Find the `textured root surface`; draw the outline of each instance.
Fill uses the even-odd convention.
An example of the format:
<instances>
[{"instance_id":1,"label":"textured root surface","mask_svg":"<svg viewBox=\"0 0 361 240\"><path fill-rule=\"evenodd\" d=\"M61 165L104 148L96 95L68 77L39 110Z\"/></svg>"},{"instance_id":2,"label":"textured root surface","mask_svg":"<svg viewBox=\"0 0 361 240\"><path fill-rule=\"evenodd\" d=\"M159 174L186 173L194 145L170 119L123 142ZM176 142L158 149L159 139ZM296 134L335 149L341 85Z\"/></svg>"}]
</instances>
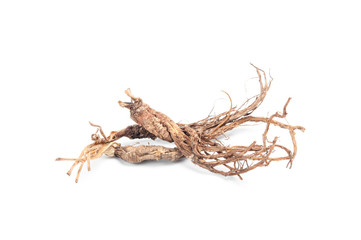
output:
<instances>
[{"instance_id":1,"label":"textured root surface","mask_svg":"<svg viewBox=\"0 0 361 240\"><path fill-rule=\"evenodd\" d=\"M134 163L138 163L149 160L163 160L174 161L178 160L183 157L182 153L176 148L168 148L161 146L147 146L143 145L137 146L124 146L117 145L114 150L114 156L122 159L129 162Z\"/></svg>"},{"instance_id":2,"label":"textured root surface","mask_svg":"<svg viewBox=\"0 0 361 240\"><path fill-rule=\"evenodd\" d=\"M164 114L155 110L143 102L142 98L134 97L129 89L125 93L131 98L131 102L125 102L119 101L119 106L129 109L131 118L137 123L122 130L113 132L107 137L100 126L91 123L91 125L98 128L96 133L92 135L93 144L86 147L79 158L74 160L74 164L70 172L77 163L81 163L77 178L84 162L87 161L89 167L89 161L104 154L121 158L126 161L134 163L150 160L167 160L174 161L184 156L190 159L195 164L212 172L227 176L237 175L241 178L241 174L262 166L267 166L273 161L288 161L287 167L291 167L297 152L297 146L295 136L297 130L305 131L302 126L293 126L279 121L287 116L287 109L290 99L285 103L282 113L276 113L269 117L255 117L251 115L260 105L264 100L270 88L272 79L268 80L264 71L254 66L258 77L260 92L257 96L247 101L240 107L233 107L230 95L231 106L229 110L215 116L206 118L190 124L178 124ZM226 132L249 122L260 122L265 124L265 129L262 136L262 142L258 143L254 141L247 146L226 146L217 138ZM131 139L141 138L160 139L170 142L174 142L177 148L166 148L162 146L122 146L114 141L126 136ZM293 146L292 150L278 143L278 137L273 138L270 142L267 136L271 125L289 132ZM283 155L275 154L280 151ZM69 159L57 159L61 160L71 160Z\"/></svg>"},{"instance_id":3,"label":"textured root surface","mask_svg":"<svg viewBox=\"0 0 361 240\"><path fill-rule=\"evenodd\" d=\"M254 117L250 116L253 112L264 100L272 82L267 79L265 72L255 66L255 68L259 79L260 93L253 101L249 100L239 108L231 107L229 111L225 112L213 117L209 117L194 123L188 124L176 124L167 116L154 110L142 101L142 99L134 97L129 90L126 91L127 95L132 98L132 102L125 104L120 101L120 105L129 109L132 119L147 130L159 138L168 141L173 141L179 150L185 157L189 158L197 165L213 172L227 176L232 175L239 175L257 167L269 165L273 161L288 160L288 165L290 168L297 151L297 146L295 138L295 130L304 130L304 128L299 126L293 126L279 122L276 118L285 118L287 114L286 109L290 99L286 103L282 113L276 113L269 118L261 117ZM249 122L262 122L266 124L266 127L262 137L262 143L258 144L255 141L248 146L224 146L217 138L217 137L234 128ZM278 137L269 142L267 136L271 124L289 131L293 145L293 151L277 143ZM276 150L284 152L284 155L280 157L272 157Z\"/></svg>"}]
</instances>

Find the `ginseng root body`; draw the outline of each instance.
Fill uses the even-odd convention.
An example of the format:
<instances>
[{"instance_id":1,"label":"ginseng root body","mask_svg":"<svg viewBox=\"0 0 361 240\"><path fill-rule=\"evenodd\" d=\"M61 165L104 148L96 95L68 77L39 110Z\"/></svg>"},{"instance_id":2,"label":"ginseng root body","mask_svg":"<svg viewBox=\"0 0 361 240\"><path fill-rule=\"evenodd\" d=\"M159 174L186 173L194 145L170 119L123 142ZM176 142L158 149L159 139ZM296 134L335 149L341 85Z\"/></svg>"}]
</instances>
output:
<instances>
[{"instance_id":1,"label":"ginseng root body","mask_svg":"<svg viewBox=\"0 0 361 240\"><path fill-rule=\"evenodd\" d=\"M305 131L303 127L286 124L276 120L286 117L287 113L286 109L291 99L286 102L282 113L276 113L269 117L250 116L259 106L263 102L272 82L267 80L266 75L262 70L254 66L257 72L260 88L260 93L253 101L249 100L239 108L233 107L230 95L231 106L229 110L220 114L189 124L177 124L166 115L155 110L143 102L142 98L134 97L129 89L124 92L131 98L131 102L125 102L119 101L119 106L129 109L131 118L136 124L119 131L113 131L107 138L99 125L91 124L99 129L92 136L93 144L88 145L78 159L68 159L60 158L56 160L75 160L74 164L68 173L79 163L81 163L76 180L77 181L84 162L88 162L88 170L90 170L89 163L91 159L97 158L104 154L113 157L117 157L129 162L138 163L148 160L165 160L174 161L184 157L188 158L195 164L212 172L227 176L236 175L241 179L241 174L262 166L267 166L273 161L288 161L287 166L291 167L297 152L297 146L295 136L295 130ZM247 146L226 146L217 138L226 132L249 122L260 122L265 124L265 129L263 133L261 144L254 141ZM166 148L162 146L122 146L114 141L126 136L131 139L140 138L161 139L175 144L175 148ZM278 143L278 137L274 137L270 142L267 137L271 125L288 131L292 140L293 148L292 150ZM276 152L283 152L283 154L274 156ZM99 130L102 137L97 134Z\"/></svg>"}]
</instances>

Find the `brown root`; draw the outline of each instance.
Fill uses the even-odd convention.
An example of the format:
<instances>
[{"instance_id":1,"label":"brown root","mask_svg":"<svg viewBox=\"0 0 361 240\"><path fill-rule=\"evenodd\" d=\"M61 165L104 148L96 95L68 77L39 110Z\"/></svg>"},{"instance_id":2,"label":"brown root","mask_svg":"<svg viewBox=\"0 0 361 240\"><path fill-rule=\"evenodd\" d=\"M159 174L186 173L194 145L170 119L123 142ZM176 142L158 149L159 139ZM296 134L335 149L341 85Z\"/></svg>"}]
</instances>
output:
<instances>
[{"instance_id":1,"label":"brown root","mask_svg":"<svg viewBox=\"0 0 361 240\"><path fill-rule=\"evenodd\" d=\"M90 160L99 157L103 154L120 158L131 163L137 163L149 160L164 160L175 161L183 157L189 158L195 164L212 172L227 176L237 175L242 180L241 174L262 166L267 166L274 161L288 161L287 166L291 168L297 152L297 145L295 135L296 130L305 131L303 127L286 124L274 119L284 119L287 114L287 109L290 99L285 103L282 113L276 113L269 117L255 117L251 115L260 105L264 100L270 88L272 80L268 80L264 71L252 65L256 70L260 88L260 93L255 97L248 100L240 107L233 107L232 100L229 94L225 92L230 99L231 105L229 111L189 124L178 124L164 114L155 110L143 102L141 98L133 96L128 88L125 93L130 97L131 102L118 101L120 106L129 109L131 118L137 123L122 130L113 132L107 137L100 126L90 123L93 127L97 127L97 132L92 135L93 144L88 145L77 159L66 159L62 158L56 160L71 160L75 161L68 173L70 173L77 164L81 163L76 180L77 181L84 162L87 161L90 171ZM233 129L249 122L260 122L266 124L262 137L262 143L253 142L247 146L225 146L218 138ZM174 142L177 148L166 148L162 146L122 146L114 141L126 136L131 139L141 138L160 139L170 142ZM271 126L277 127L288 130L293 146L292 150L278 143L278 138L268 141L268 133ZM275 152L283 152L281 156L275 156Z\"/></svg>"},{"instance_id":2,"label":"brown root","mask_svg":"<svg viewBox=\"0 0 361 240\"><path fill-rule=\"evenodd\" d=\"M230 110L213 117L208 117L200 121L190 124L176 124L167 116L154 110L147 105L139 98L131 97L133 101L126 106L130 111L131 118L146 130L161 139L175 143L180 152L186 157L191 159L194 164L213 172L227 176L232 175L239 175L260 166L267 166L273 161L289 160L287 166L291 166L297 151L297 146L295 138L295 130L304 130L303 127L296 126L296 127L276 121L274 118L285 118L287 114L286 108L290 100L289 98L285 105L282 114L276 113L268 118L252 117L250 115L264 100L270 87L272 79L269 82L264 71L254 66L258 75L260 88L260 94L248 105L242 104L247 107L234 108L231 103ZM226 132L247 122L262 122L266 123L266 128L262 137L262 144L257 144L254 142L249 146L235 146L231 147L225 146L216 138ZM293 143L293 151L277 143L278 138L274 138L271 142L267 142L267 135L271 125L277 126L283 128L288 129ZM281 157L272 157L276 149L283 151L285 155Z\"/></svg>"},{"instance_id":3,"label":"brown root","mask_svg":"<svg viewBox=\"0 0 361 240\"><path fill-rule=\"evenodd\" d=\"M77 183L83 166L86 161L88 165L88 171L90 171L90 160L100 158L104 154L110 157L117 157L129 162L134 163L140 163L144 161L151 160L163 160L174 161L178 160L183 157L180 151L176 148L168 148L161 146L146 146L142 145L136 146L122 146L118 143L111 142L113 143L107 143L91 144L86 146L78 158L57 158L56 161L75 161L67 173L70 176L74 168L80 163L80 167L79 167L75 181Z\"/></svg>"},{"instance_id":4,"label":"brown root","mask_svg":"<svg viewBox=\"0 0 361 240\"><path fill-rule=\"evenodd\" d=\"M227 176L232 175L237 175L244 173L261 166L268 166L273 161L289 160L287 166L291 167L297 151L297 146L295 138L295 129L304 130L302 127L294 127L280 123L272 119L275 118L285 118L287 114L286 108L290 100L290 98L285 105L284 110L282 114L278 113L273 114L270 118L246 118L243 123L250 121L260 120L266 123L266 128L262 137L262 145L257 145L255 141L249 147L240 146L226 147L218 143L213 146L208 142L202 142L202 148L208 154L198 154L193 158L193 162L198 165L213 172ZM268 132L271 125L280 126L288 129L293 143L293 152L284 146L277 144L278 138L274 138L272 142L268 142L267 137ZM286 155L279 157L272 157L272 156L276 149L282 150ZM220 130L223 134L224 130Z\"/></svg>"},{"instance_id":5,"label":"brown root","mask_svg":"<svg viewBox=\"0 0 361 240\"><path fill-rule=\"evenodd\" d=\"M161 146L144 145L134 146L121 146L120 144L117 146L115 146L113 154L114 156L122 159L128 162L135 163L139 163L144 161L153 160L157 160L157 161L161 160L176 161L183 157L182 153L176 148L168 148Z\"/></svg>"}]
</instances>

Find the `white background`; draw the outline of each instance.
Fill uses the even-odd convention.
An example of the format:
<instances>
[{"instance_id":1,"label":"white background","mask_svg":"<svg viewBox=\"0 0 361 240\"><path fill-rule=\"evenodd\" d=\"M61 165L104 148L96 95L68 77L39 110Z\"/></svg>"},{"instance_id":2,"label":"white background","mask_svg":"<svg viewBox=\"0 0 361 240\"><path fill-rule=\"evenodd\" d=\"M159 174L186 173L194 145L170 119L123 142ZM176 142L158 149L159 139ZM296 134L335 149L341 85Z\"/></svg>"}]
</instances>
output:
<instances>
[{"instance_id":1,"label":"white background","mask_svg":"<svg viewBox=\"0 0 361 240\"><path fill-rule=\"evenodd\" d=\"M359 149L360 123L358 118L360 93L360 9L355 1L196 1L11 1L0 2L0 68L1 92L0 239L266 239L312 239L327 238L360 239L360 162ZM288 109L287 122L306 127L306 133L297 132L299 151L291 170L282 162L244 174L244 181L216 175L194 165L187 159L175 163L157 162L135 165L105 157L92 161L92 172L83 171L78 184L74 184L75 174L69 177L65 174L73 163L53 161L58 157L76 157L85 145L90 144L90 135L95 130L87 124L89 120L102 125L106 133L132 124L127 110L119 108L117 100L128 101L123 91L130 87L134 95L139 96L152 107L167 114L177 122L191 122L206 117L214 105L217 113L229 109L229 102L221 90L227 91L238 105L252 95L256 74L250 62L272 74L274 82L264 103L253 115L265 116L281 110L288 97L293 97ZM232 131L230 144L248 144L261 136L262 125ZM287 135L280 130L274 132L281 137L281 143L288 144ZM122 144L134 144L133 140L121 139Z\"/></svg>"}]
</instances>

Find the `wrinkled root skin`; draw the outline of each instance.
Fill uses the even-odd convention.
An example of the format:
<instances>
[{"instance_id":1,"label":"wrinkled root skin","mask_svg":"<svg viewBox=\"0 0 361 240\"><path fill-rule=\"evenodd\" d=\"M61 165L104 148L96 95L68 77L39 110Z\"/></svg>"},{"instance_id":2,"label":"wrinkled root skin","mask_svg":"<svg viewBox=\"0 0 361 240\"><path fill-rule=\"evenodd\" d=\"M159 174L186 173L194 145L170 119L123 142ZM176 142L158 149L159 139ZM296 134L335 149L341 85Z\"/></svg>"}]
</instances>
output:
<instances>
[{"instance_id":1,"label":"wrinkled root skin","mask_svg":"<svg viewBox=\"0 0 361 240\"><path fill-rule=\"evenodd\" d=\"M77 181L84 162L88 162L88 170L90 170L89 160L99 157L103 154L113 157L117 157L132 163L138 163L151 160L162 160L175 161L183 157L189 158L195 164L212 172L226 176L236 175L242 180L241 174L262 166L267 166L274 161L288 161L287 167L291 167L297 152L297 145L295 137L296 130L305 131L303 127L286 124L276 120L285 118L287 114L287 107L291 99L286 102L282 113L276 113L269 117L256 117L251 115L260 105L264 100L271 85L272 80L268 81L265 72L254 66L257 72L260 88L260 94L249 100L240 107L233 107L231 97L226 93L230 99L231 105L229 111L189 124L177 124L166 115L155 110L143 102L142 98L134 97L129 89L124 92L131 98L131 102L118 102L120 106L129 109L131 119L138 123L119 131L113 131L107 138L99 125L90 124L99 129L92 136L93 144L87 146L78 159L68 159L60 158L56 160L75 160L70 172L77 163L81 163L76 180ZM266 124L261 143L254 141L248 146L226 146L217 138L225 133L243 124L252 122L260 122ZM144 138L154 139L158 138L175 144L176 148L168 148L161 146L122 146L114 141L126 136L131 139ZM270 142L267 136L271 126L287 130L292 140L293 150L278 144L278 137L273 138ZM274 157L274 152L284 152L283 156L278 155Z\"/></svg>"},{"instance_id":2,"label":"wrinkled root skin","mask_svg":"<svg viewBox=\"0 0 361 240\"><path fill-rule=\"evenodd\" d=\"M176 148L168 148L161 146L147 146L143 145L137 146L125 146L123 147L119 145L115 149L114 156L122 159L128 162L133 163L140 163L144 161L154 160L158 160L176 161L183 157L182 153Z\"/></svg>"}]
</instances>

